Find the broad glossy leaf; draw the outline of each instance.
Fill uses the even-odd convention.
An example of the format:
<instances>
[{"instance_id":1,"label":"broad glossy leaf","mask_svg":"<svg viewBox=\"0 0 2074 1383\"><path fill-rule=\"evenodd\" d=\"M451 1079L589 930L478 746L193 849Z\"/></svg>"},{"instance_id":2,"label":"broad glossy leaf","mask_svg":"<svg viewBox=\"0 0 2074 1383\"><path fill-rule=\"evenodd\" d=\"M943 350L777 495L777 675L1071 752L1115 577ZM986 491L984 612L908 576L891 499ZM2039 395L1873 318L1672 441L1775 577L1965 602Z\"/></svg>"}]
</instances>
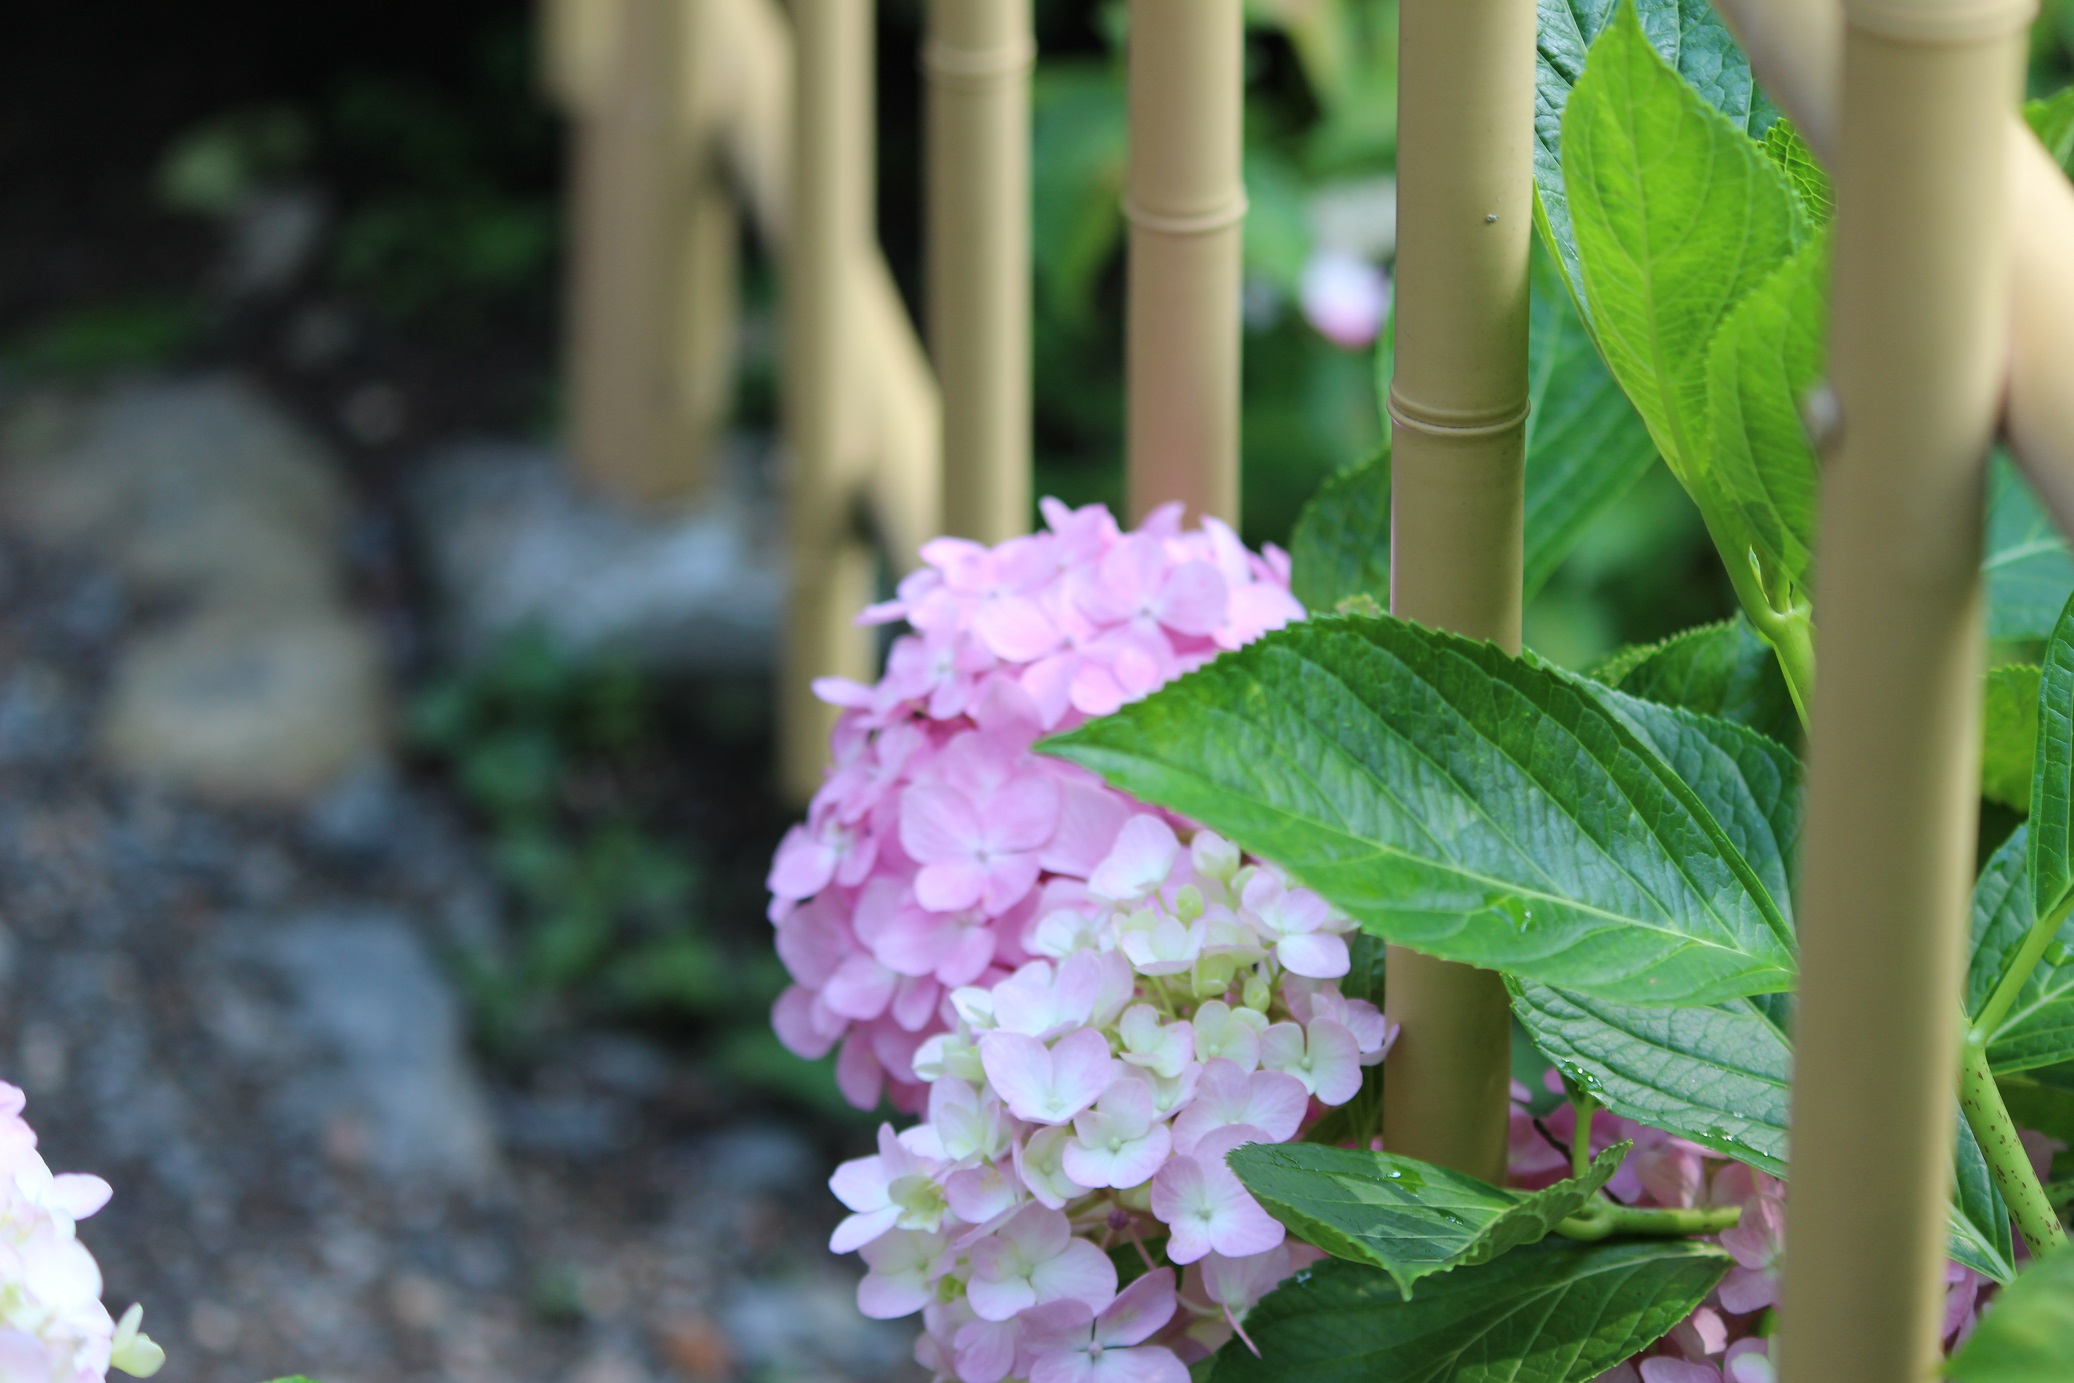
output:
<instances>
[{"instance_id":1,"label":"broad glossy leaf","mask_svg":"<svg viewBox=\"0 0 2074 1383\"><path fill-rule=\"evenodd\" d=\"M1623 5L1595 43L1563 118L1562 161L1591 321L1607 363L1647 423L1661 453L1712 523L1724 508L1723 482L1709 478L1709 344L1739 304L1768 280L1809 237L1809 226L1784 175L1751 138L1689 86L1648 42L1633 11Z\"/></svg>"},{"instance_id":2,"label":"broad glossy leaf","mask_svg":"<svg viewBox=\"0 0 2074 1383\"><path fill-rule=\"evenodd\" d=\"M1591 1200L1616 1172L1632 1145L1619 1144L1596 1157L1586 1174L1531 1193L1513 1192L1430 1163L1389 1153L1302 1144L1250 1144L1234 1150L1226 1160L1255 1198L1299 1238L1337 1257L1381 1268L1390 1274L1407 1300L1419 1279L1488 1261L1516 1247L1542 1240Z\"/></svg>"},{"instance_id":3,"label":"broad glossy leaf","mask_svg":"<svg viewBox=\"0 0 2074 1383\"><path fill-rule=\"evenodd\" d=\"M1743 724L1775 740L1788 743L1799 736L1799 722L1773 650L1740 613L1729 620L1688 630L1660 643L1625 649L1593 672L1594 678L1640 698Z\"/></svg>"},{"instance_id":4,"label":"broad glossy leaf","mask_svg":"<svg viewBox=\"0 0 2074 1383\"><path fill-rule=\"evenodd\" d=\"M1646 741L1700 799L1710 816L1723 828L1735 850L1756 872L1768 895L1790 916L1791 883L1795 872L1803 798L1803 771L1799 759L1779 743L1735 723L1648 701L1618 691L1594 687L1594 695Z\"/></svg>"},{"instance_id":5,"label":"broad glossy leaf","mask_svg":"<svg viewBox=\"0 0 2074 1383\"><path fill-rule=\"evenodd\" d=\"M2009 459L1998 451L1990 466L1986 550L1983 567L1988 587L1988 631L1990 638L2008 641L2042 641L2048 637L2074 586L2074 561L2065 542Z\"/></svg>"},{"instance_id":6,"label":"broad glossy leaf","mask_svg":"<svg viewBox=\"0 0 2074 1383\"><path fill-rule=\"evenodd\" d=\"M1991 1067L1998 1075L2074 1061L2074 916L2065 920L2019 991L2016 1001L1990 1038L1988 1054ZM1973 946L1968 975L1967 1012L1977 1013L2013 961L2035 918L2031 891L2027 885L2025 860L2032 823L2020 826L1989 860L1975 886L1972 913Z\"/></svg>"},{"instance_id":7,"label":"broad glossy leaf","mask_svg":"<svg viewBox=\"0 0 2074 1383\"><path fill-rule=\"evenodd\" d=\"M1791 1048L1784 1030L1785 1005L1777 999L1740 999L1703 1007L1665 1009L1608 1003L1511 978L1514 1011L1545 1054L1611 1112L1673 1133L1776 1176L1786 1176ZM1949 1248L1950 1255L1998 1281L2011 1272L2008 1216L1971 1132L1960 1120Z\"/></svg>"},{"instance_id":8,"label":"broad glossy leaf","mask_svg":"<svg viewBox=\"0 0 2074 1383\"><path fill-rule=\"evenodd\" d=\"M1767 587L1777 589L1779 576L1804 592L1810 585L1817 499L1817 461L1800 416L1800 399L1820 381L1826 346L1827 235L1818 234L1733 307L1708 346L1706 401L1712 440L1705 466L1720 499L1738 509L1768 573Z\"/></svg>"},{"instance_id":9,"label":"broad glossy leaf","mask_svg":"<svg viewBox=\"0 0 2074 1383\"><path fill-rule=\"evenodd\" d=\"M2038 705L2038 730L2030 802L2028 869L2032 902L2036 917L2045 918L2065 909L2070 893L2074 893L2074 597L2070 597L2057 618L2042 660Z\"/></svg>"},{"instance_id":10,"label":"broad glossy leaf","mask_svg":"<svg viewBox=\"0 0 2074 1383\"><path fill-rule=\"evenodd\" d=\"M1983 712L1982 795L2022 813L2029 810L2038 733L2038 694L2041 672L2037 665L2015 664L1991 668L1986 674Z\"/></svg>"},{"instance_id":11,"label":"broad glossy leaf","mask_svg":"<svg viewBox=\"0 0 2074 1383\"><path fill-rule=\"evenodd\" d=\"M2026 120L2050 153L2070 174L2074 174L2074 87L2068 87L2049 99L2028 102L2022 109Z\"/></svg>"},{"instance_id":12,"label":"broad glossy leaf","mask_svg":"<svg viewBox=\"0 0 2074 1383\"><path fill-rule=\"evenodd\" d=\"M1615 713L1568 675L1505 656L1494 648L1390 618L1323 617L1276 632L1131 706L1048 742L1046 749L1095 770L1124 791L1197 820L1288 870L1376 934L1419 950L1626 1002L1689 1004L1791 988L1793 965L1788 917L1691 787Z\"/></svg>"},{"instance_id":13,"label":"broad glossy leaf","mask_svg":"<svg viewBox=\"0 0 2074 1383\"><path fill-rule=\"evenodd\" d=\"M1570 285L1581 284L1563 174L1561 152L1563 115L1572 92L1584 70L1590 47L1613 18L1617 0L1539 0L1534 163L1538 223L1559 257L1560 268ZM1643 30L1660 53L1696 91L1752 137L1761 137L1777 115L1758 89L1746 59L1706 0L1640 0L1637 8Z\"/></svg>"},{"instance_id":14,"label":"broad glossy leaf","mask_svg":"<svg viewBox=\"0 0 2074 1383\"><path fill-rule=\"evenodd\" d=\"M1389 598L1390 456L1386 446L1365 463L1327 478L1302 511L1291 534L1291 591L1308 611L1328 612L1350 596L1367 595L1386 608Z\"/></svg>"},{"instance_id":15,"label":"broad glossy leaf","mask_svg":"<svg viewBox=\"0 0 2074 1383\"><path fill-rule=\"evenodd\" d=\"M1261 1348L1258 1359L1236 1340L1217 1355L1211 1383L1584 1383L1657 1340L1704 1299L1732 1262L1719 1247L1690 1240L1587 1244L1550 1240L1513 1251L1478 1267L1433 1278L1408 1302L1384 1271L1331 1259L1301 1271L1261 1301L1246 1318L1247 1332Z\"/></svg>"},{"instance_id":16,"label":"broad glossy leaf","mask_svg":"<svg viewBox=\"0 0 2074 1383\"><path fill-rule=\"evenodd\" d=\"M2063 1247L2031 1265L1989 1305L1970 1337L1945 1365L1944 1375L1960 1383L2064 1383L2074 1369L2074 1247Z\"/></svg>"},{"instance_id":17,"label":"broad glossy leaf","mask_svg":"<svg viewBox=\"0 0 2074 1383\"><path fill-rule=\"evenodd\" d=\"M1834 189L1828 175L1791 122L1782 118L1767 131L1762 142L1765 152L1786 174L1811 222L1818 226L1827 225L1834 213Z\"/></svg>"},{"instance_id":18,"label":"broad glossy leaf","mask_svg":"<svg viewBox=\"0 0 2074 1383\"><path fill-rule=\"evenodd\" d=\"M1553 258L1538 245L1533 258L1525 490L1524 593L1530 600L1576 544L1590 524L1635 485L1654 462L1655 449L1647 428L1603 364Z\"/></svg>"},{"instance_id":19,"label":"broad glossy leaf","mask_svg":"<svg viewBox=\"0 0 2074 1383\"><path fill-rule=\"evenodd\" d=\"M1543 1052L1571 1079L1616 1114L1676 1133L1723 1156L1732 1157L1774 1175L1784 1176L1792 1049L1779 1023L1752 999L1732 999L1716 1005L1673 1009L1613 1003L1513 979L1513 1009Z\"/></svg>"}]
</instances>

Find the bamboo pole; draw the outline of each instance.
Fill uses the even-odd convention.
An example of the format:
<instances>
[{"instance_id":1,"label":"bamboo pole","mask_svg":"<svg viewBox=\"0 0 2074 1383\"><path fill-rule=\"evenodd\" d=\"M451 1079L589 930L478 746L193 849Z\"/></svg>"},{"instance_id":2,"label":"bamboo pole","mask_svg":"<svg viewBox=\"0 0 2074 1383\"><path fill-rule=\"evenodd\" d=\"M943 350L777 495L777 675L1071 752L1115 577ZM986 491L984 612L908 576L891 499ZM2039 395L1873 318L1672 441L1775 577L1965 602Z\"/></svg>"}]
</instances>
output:
<instances>
[{"instance_id":1,"label":"bamboo pole","mask_svg":"<svg viewBox=\"0 0 2074 1383\"><path fill-rule=\"evenodd\" d=\"M1960 1034L1958 1015L1977 809L1983 471L2008 356L2007 116L2017 94L2028 0L1855 0L1849 5L1838 138L1832 373L1842 412L1841 442L1824 473L1820 533L1821 604L1800 921L1803 969L1798 1020L1781 1367L1784 1383L1880 1383L1933 1377L1939 1353L1945 1231Z\"/></svg>"},{"instance_id":2,"label":"bamboo pole","mask_svg":"<svg viewBox=\"0 0 2074 1383\"><path fill-rule=\"evenodd\" d=\"M1135 522L1160 503L1182 499L1192 520L1208 514L1236 524L1239 506L1240 304L1243 220L1246 208L1242 171L1243 23L1241 0L1130 0L1128 55L1129 160L1124 210L1129 225L1127 272L1127 509Z\"/></svg>"},{"instance_id":3,"label":"bamboo pole","mask_svg":"<svg viewBox=\"0 0 2074 1383\"><path fill-rule=\"evenodd\" d=\"M1527 398L1528 269L1532 214L1531 156L1536 18L1534 0L1405 0L1400 12L1399 191L1395 372L1389 402L1392 426L1391 610L1401 617L1494 642L1515 654L1521 646L1523 466ZM1385 1065L1383 1136L1389 1148L1499 1182L1505 1173L1511 1020L1498 975L1393 947L1388 951L1385 1008L1403 1030Z\"/></svg>"},{"instance_id":4,"label":"bamboo pole","mask_svg":"<svg viewBox=\"0 0 2074 1383\"><path fill-rule=\"evenodd\" d=\"M2012 295L2010 307L2012 348L2004 424L2013 453L2062 530L2074 533L2074 391L2066 385L2074 376L2074 254L2074 186L2013 111L2005 119ZM1837 0L1718 0L1718 7L1743 44L1767 90L1789 114L1819 157L1832 167L1837 159L1844 17Z\"/></svg>"},{"instance_id":5,"label":"bamboo pole","mask_svg":"<svg viewBox=\"0 0 2074 1383\"><path fill-rule=\"evenodd\" d=\"M678 403L677 305L689 205L684 179L687 150L681 123L682 7L676 0L612 0L612 8L590 39L603 49L579 60L557 78L575 88L590 87L573 129L574 239L569 285L571 428L578 466L588 477L609 489L646 498L669 489L666 463L686 445Z\"/></svg>"},{"instance_id":6,"label":"bamboo pole","mask_svg":"<svg viewBox=\"0 0 2074 1383\"><path fill-rule=\"evenodd\" d=\"M948 533L993 544L1026 531L1030 520L1030 323L1029 86L1035 51L1028 0L930 0L921 64L927 76L928 322L930 349L942 388L943 512Z\"/></svg>"},{"instance_id":7,"label":"bamboo pole","mask_svg":"<svg viewBox=\"0 0 2074 1383\"><path fill-rule=\"evenodd\" d=\"M830 674L870 681L874 671L871 638L851 621L873 595L873 554L860 536L859 511L868 464L862 432L866 411L860 373L852 367L860 348L858 276L872 253L873 108L871 71L873 6L861 0L795 0L794 146L784 288L787 331L785 421L789 454L788 533L791 585L780 671L780 775L786 790L802 800L819 785L833 713L812 695L811 679Z\"/></svg>"}]
</instances>

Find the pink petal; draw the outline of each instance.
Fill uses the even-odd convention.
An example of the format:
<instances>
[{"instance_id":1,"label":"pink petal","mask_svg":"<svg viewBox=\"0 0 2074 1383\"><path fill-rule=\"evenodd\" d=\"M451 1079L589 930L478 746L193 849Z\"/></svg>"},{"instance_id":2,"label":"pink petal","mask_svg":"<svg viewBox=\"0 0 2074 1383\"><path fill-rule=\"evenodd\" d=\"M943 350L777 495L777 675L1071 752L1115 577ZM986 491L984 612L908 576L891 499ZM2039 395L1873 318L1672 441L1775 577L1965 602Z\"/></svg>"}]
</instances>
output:
<instances>
[{"instance_id":1,"label":"pink petal","mask_svg":"<svg viewBox=\"0 0 2074 1383\"><path fill-rule=\"evenodd\" d=\"M1173 1317L1177 1303L1175 1276L1172 1268L1160 1268L1143 1274L1103 1309L1094 1322L1094 1338L1106 1349L1137 1345L1159 1331Z\"/></svg>"},{"instance_id":2,"label":"pink petal","mask_svg":"<svg viewBox=\"0 0 2074 1383\"><path fill-rule=\"evenodd\" d=\"M810 991L796 985L787 989L773 1005L771 1020L773 1029L782 1044L795 1055L807 1060L819 1060L830 1052L842 1035L839 1031L831 1035L819 1030L812 1017L816 996Z\"/></svg>"},{"instance_id":3,"label":"pink petal","mask_svg":"<svg viewBox=\"0 0 2074 1383\"><path fill-rule=\"evenodd\" d=\"M990 850L996 852L1035 851L1049 842L1057 830L1060 814L1060 795L1057 782L1048 776L1016 780L1007 785L987 799L981 809L981 832Z\"/></svg>"},{"instance_id":4,"label":"pink petal","mask_svg":"<svg viewBox=\"0 0 2074 1383\"><path fill-rule=\"evenodd\" d=\"M784 898L807 899L820 892L833 879L837 860L815 833L810 833L805 825L796 825L789 829L776 853L765 885L774 894Z\"/></svg>"},{"instance_id":5,"label":"pink petal","mask_svg":"<svg viewBox=\"0 0 2074 1383\"><path fill-rule=\"evenodd\" d=\"M1093 1363L1091 1371L1093 1383L1187 1383L1191 1376L1188 1369L1171 1349L1163 1346L1145 1346L1134 1348L1105 1350Z\"/></svg>"},{"instance_id":6,"label":"pink petal","mask_svg":"<svg viewBox=\"0 0 2074 1383\"><path fill-rule=\"evenodd\" d=\"M1111 901L1136 901L1166 882L1179 854L1179 842L1170 826L1155 815L1141 814L1131 817L1118 834L1113 847L1089 879L1089 889L1096 897Z\"/></svg>"},{"instance_id":7,"label":"pink petal","mask_svg":"<svg viewBox=\"0 0 2074 1383\"><path fill-rule=\"evenodd\" d=\"M967 860L926 865L915 877L916 900L931 911L946 912L960 911L981 904L993 882L993 872L986 866Z\"/></svg>"},{"instance_id":8,"label":"pink petal","mask_svg":"<svg viewBox=\"0 0 2074 1383\"><path fill-rule=\"evenodd\" d=\"M985 1034L979 1041L982 1064L989 1083L1018 1117L1040 1122L1063 1123L1064 1119L1038 1120L1036 1114L1024 1112L1046 1110L1053 1076L1051 1055L1037 1039L1023 1034L997 1031Z\"/></svg>"},{"instance_id":9,"label":"pink petal","mask_svg":"<svg viewBox=\"0 0 2074 1383\"><path fill-rule=\"evenodd\" d=\"M1194 561L1180 564L1169 574L1160 589L1156 606L1156 615L1160 623L1183 634L1209 637L1225 622L1228 606L1228 594L1225 580L1215 567L1205 562Z\"/></svg>"},{"instance_id":10,"label":"pink petal","mask_svg":"<svg viewBox=\"0 0 2074 1383\"><path fill-rule=\"evenodd\" d=\"M1697 1363L1661 1356L1641 1361L1640 1370L1643 1383L1721 1383L1721 1372L1711 1364Z\"/></svg>"},{"instance_id":11,"label":"pink petal","mask_svg":"<svg viewBox=\"0 0 2074 1383\"><path fill-rule=\"evenodd\" d=\"M865 1034L859 1030L853 1030L844 1037L837 1059L836 1074L838 1090L855 1107L866 1110L875 1109L883 1092L884 1072Z\"/></svg>"},{"instance_id":12,"label":"pink petal","mask_svg":"<svg viewBox=\"0 0 2074 1383\"><path fill-rule=\"evenodd\" d=\"M900 1318L919 1311L934 1298L934 1290L917 1275L882 1276L869 1274L858 1283L857 1300L860 1313L869 1318L887 1320Z\"/></svg>"},{"instance_id":13,"label":"pink petal","mask_svg":"<svg viewBox=\"0 0 2074 1383\"><path fill-rule=\"evenodd\" d=\"M1069 1299L1085 1303L1091 1310L1107 1306L1116 1296L1117 1270L1107 1254L1089 1240L1073 1238L1055 1255L1040 1265L1030 1276L1040 1302Z\"/></svg>"},{"instance_id":14,"label":"pink petal","mask_svg":"<svg viewBox=\"0 0 2074 1383\"><path fill-rule=\"evenodd\" d=\"M873 1211L854 1214L841 1221L831 1235L829 1248L832 1253L841 1254L852 1252L875 1240L893 1228L900 1214L899 1208L891 1205Z\"/></svg>"},{"instance_id":15,"label":"pink petal","mask_svg":"<svg viewBox=\"0 0 2074 1383\"><path fill-rule=\"evenodd\" d=\"M1122 796L1101 785L1067 779L1060 787L1060 807L1057 828L1038 859L1044 869L1085 878L1094 871L1116 842L1130 811Z\"/></svg>"},{"instance_id":16,"label":"pink petal","mask_svg":"<svg viewBox=\"0 0 2074 1383\"><path fill-rule=\"evenodd\" d=\"M1344 1104L1358 1093L1362 1082L1359 1046L1351 1031L1340 1023L1327 1020L1312 1023L1309 1028L1307 1045L1313 1089L1320 1101L1328 1105Z\"/></svg>"},{"instance_id":17,"label":"pink petal","mask_svg":"<svg viewBox=\"0 0 2074 1383\"><path fill-rule=\"evenodd\" d=\"M1054 1091L1059 1107L1070 1107L1070 1112L1051 1122L1063 1122L1095 1101L1111 1082L1118 1067L1102 1034L1090 1028L1082 1028L1068 1034L1054 1045L1050 1054L1054 1070Z\"/></svg>"},{"instance_id":18,"label":"pink petal","mask_svg":"<svg viewBox=\"0 0 2074 1383\"><path fill-rule=\"evenodd\" d=\"M1000 1383L1013 1369L1018 1331L1015 1321L974 1321L962 1326L954 1336L954 1361L960 1383Z\"/></svg>"},{"instance_id":19,"label":"pink petal","mask_svg":"<svg viewBox=\"0 0 2074 1383\"><path fill-rule=\"evenodd\" d=\"M1344 938L1332 933L1314 932L1283 937L1276 945L1276 956L1285 969L1295 974L1311 978L1332 979L1346 975L1350 968L1350 954Z\"/></svg>"},{"instance_id":20,"label":"pink petal","mask_svg":"<svg viewBox=\"0 0 2074 1383\"><path fill-rule=\"evenodd\" d=\"M1062 642L1060 633L1037 601L1024 597L1005 597L986 602L974 618L973 631L989 651L1006 662L1027 663L1050 653Z\"/></svg>"},{"instance_id":21,"label":"pink petal","mask_svg":"<svg viewBox=\"0 0 2074 1383\"><path fill-rule=\"evenodd\" d=\"M958 789L941 785L908 787L900 802L900 840L908 855L921 864L969 860L978 841L978 814L971 800Z\"/></svg>"},{"instance_id":22,"label":"pink petal","mask_svg":"<svg viewBox=\"0 0 2074 1383\"><path fill-rule=\"evenodd\" d=\"M858 1021L869 1021L884 1013L893 996L899 977L869 954L860 953L851 956L838 968L822 991L822 999L834 1013Z\"/></svg>"},{"instance_id":23,"label":"pink petal","mask_svg":"<svg viewBox=\"0 0 2074 1383\"><path fill-rule=\"evenodd\" d=\"M1718 1296L1724 1309L1739 1315L1759 1310L1777 1303L1778 1297L1778 1282L1775 1274L1764 1270L1737 1267L1731 1269L1718 1288Z\"/></svg>"}]
</instances>

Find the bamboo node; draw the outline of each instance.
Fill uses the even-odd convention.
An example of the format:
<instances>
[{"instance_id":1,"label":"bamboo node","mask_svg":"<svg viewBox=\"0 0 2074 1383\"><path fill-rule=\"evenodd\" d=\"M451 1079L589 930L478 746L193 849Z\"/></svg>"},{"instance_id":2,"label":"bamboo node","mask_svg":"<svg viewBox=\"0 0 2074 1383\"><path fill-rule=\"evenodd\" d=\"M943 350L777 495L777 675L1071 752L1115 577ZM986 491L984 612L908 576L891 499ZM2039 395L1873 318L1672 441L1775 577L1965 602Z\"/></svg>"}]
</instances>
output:
<instances>
[{"instance_id":1,"label":"bamboo node","mask_svg":"<svg viewBox=\"0 0 2074 1383\"><path fill-rule=\"evenodd\" d=\"M982 49L961 48L933 37L924 40L920 52L920 67L933 84L946 88L983 91L993 89L1030 71L1036 62L1037 46L1033 38L1023 36L1009 43Z\"/></svg>"},{"instance_id":2,"label":"bamboo node","mask_svg":"<svg viewBox=\"0 0 2074 1383\"><path fill-rule=\"evenodd\" d=\"M1849 27L1864 33L1900 42L1943 43L2001 39L2030 25L2037 11L2036 0L1976 0L1926 5L1919 0L1848 0L1844 7Z\"/></svg>"},{"instance_id":3,"label":"bamboo node","mask_svg":"<svg viewBox=\"0 0 2074 1383\"><path fill-rule=\"evenodd\" d=\"M1386 401L1388 414L1394 422L1413 431L1438 438L1463 440L1500 434L1522 426L1529 414L1531 404L1524 400L1515 408L1508 408L1501 414L1449 414L1407 401L1393 387Z\"/></svg>"},{"instance_id":4,"label":"bamboo node","mask_svg":"<svg viewBox=\"0 0 2074 1383\"><path fill-rule=\"evenodd\" d=\"M1122 200L1122 213L1130 225L1153 232L1174 236L1184 236L1208 234L1242 222L1250 206L1244 193L1240 192L1234 199L1220 208L1196 215L1171 215L1149 211L1127 197Z\"/></svg>"}]
</instances>

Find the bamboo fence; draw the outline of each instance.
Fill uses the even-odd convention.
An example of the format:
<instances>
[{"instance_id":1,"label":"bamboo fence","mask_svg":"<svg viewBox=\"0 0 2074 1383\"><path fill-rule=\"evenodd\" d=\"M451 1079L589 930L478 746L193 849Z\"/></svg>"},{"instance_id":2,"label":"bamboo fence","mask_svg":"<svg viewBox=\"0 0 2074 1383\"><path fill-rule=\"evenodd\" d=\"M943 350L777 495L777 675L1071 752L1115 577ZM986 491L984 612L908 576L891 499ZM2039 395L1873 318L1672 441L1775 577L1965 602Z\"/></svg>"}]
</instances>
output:
<instances>
[{"instance_id":1,"label":"bamboo fence","mask_svg":"<svg viewBox=\"0 0 2074 1383\"><path fill-rule=\"evenodd\" d=\"M1792 1204L1782 1368L1785 1383L1859 1383L1931 1376L1935 1360L1958 1036L1955 1008L1972 857L1980 628L1979 558L1985 454L1998 426L2063 528L2074 515L2074 190L2013 114L2026 0L1717 0L1771 91L1836 176L1838 194L1833 359L1843 427L1823 480L1821 669L1811 733ZM872 238L871 9L859 0L793 0L789 25L768 0L551 0L549 82L578 119L573 383L580 464L599 480L638 496L693 489L725 395L736 203L784 250L794 601L785 662L783 771L801 795L817 781L827 719L805 696L811 675L871 676L871 648L849 624L885 557L905 557L937 524L991 542L1023 530L1029 505L1028 0L929 0L929 334L948 393L941 401ZM1518 649L1535 28L1533 0L1402 0L1392 579L1394 613ZM1177 498L1195 515L1237 520L1243 31L1240 0L1130 0L1127 504L1133 517ZM1386 1004L1406 1034L1388 1060L1383 1127L1389 1147L1496 1179L1503 1176L1510 1024L1496 976L1391 950Z\"/></svg>"}]
</instances>

